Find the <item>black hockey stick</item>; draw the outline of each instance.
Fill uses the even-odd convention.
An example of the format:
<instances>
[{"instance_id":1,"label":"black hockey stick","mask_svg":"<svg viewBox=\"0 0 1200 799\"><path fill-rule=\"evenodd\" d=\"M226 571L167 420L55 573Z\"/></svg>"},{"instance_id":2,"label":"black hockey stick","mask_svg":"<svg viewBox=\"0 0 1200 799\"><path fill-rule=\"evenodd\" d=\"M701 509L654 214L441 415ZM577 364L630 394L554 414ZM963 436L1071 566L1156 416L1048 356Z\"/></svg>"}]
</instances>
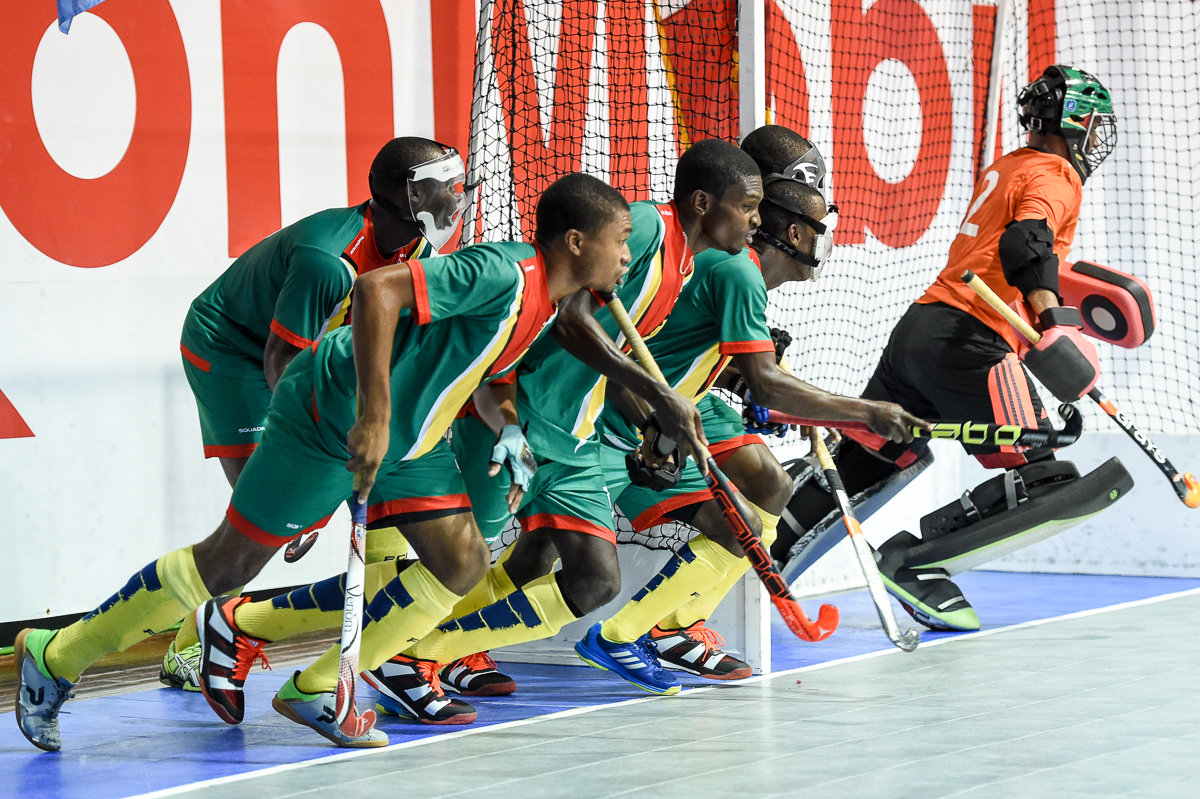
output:
<instances>
[{"instance_id":1,"label":"black hockey stick","mask_svg":"<svg viewBox=\"0 0 1200 799\"><path fill-rule=\"evenodd\" d=\"M928 431L920 427L910 428L914 438L925 438L960 441L965 444L977 445L1043 447L1056 448L1076 443L1082 432L1082 416L1074 406L1064 403L1058 410L1066 425L1060 430L1048 430L1010 425L965 421L934 421ZM772 410L768 412L768 422L806 426L869 431L867 423L852 421L828 421L804 419Z\"/></svg>"},{"instance_id":2,"label":"black hockey stick","mask_svg":"<svg viewBox=\"0 0 1200 799\"><path fill-rule=\"evenodd\" d=\"M772 559L742 508L734 499L733 490L707 450L702 449L698 456L704 459L708 469L705 479L739 545L767 590L774 605L788 626L801 640L813 642L825 639L836 630L839 618L838 608L827 604L822 605L815 622L809 619L803 609L791 594L789 587L777 570ZM642 367L658 381L668 384L620 300L610 293L602 296Z\"/></svg>"},{"instance_id":3,"label":"black hockey stick","mask_svg":"<svg viewBox=\"0 0 1200 799\"><path fill-rule=\"evenodd\" d=\"M1093 388L1088 394L1151 459L1168 479L1180 500L1190 508L1200 507L1200 481L1191 473L1178 473L1162 451L1152 442L1097 388ZM968 269L960 278L999 313L1031 343L1036 344L1041 340L1041 335L996 295L989 286Z\"/></svg>"}]
</instances>

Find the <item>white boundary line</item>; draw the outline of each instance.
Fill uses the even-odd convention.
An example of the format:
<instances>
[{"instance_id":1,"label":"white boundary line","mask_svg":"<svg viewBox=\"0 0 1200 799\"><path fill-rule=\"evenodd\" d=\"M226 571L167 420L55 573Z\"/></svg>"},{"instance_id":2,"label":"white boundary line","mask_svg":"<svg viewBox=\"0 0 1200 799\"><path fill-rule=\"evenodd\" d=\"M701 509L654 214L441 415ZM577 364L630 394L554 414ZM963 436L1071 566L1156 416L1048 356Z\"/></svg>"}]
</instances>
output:
<instances>
[{"instance_id":1,"label":"white boundary line","mask_svg":"<svg viewBox=\"0 0 1200 799\"><path fill-rule=\"evenodd\" d=\"M202 781L133 796L127 799L159 799L195 790L298 769L442 742L459 738L507 730L545 721L561 719L616 707L636 705L666 699L680 699L716 690L764 682L787 676L898 653L900 649L890 648L750 678L726 685L703 686L689 689L671 697L649 696L598 705L575 708L519 720L452 732L385 747L351 750L327 756ZM941 645L1058 622L1076 619L1200 594L1200 587L1182 591L995 628L922 642L917 651Z\"/></svg>"}]
</instances>

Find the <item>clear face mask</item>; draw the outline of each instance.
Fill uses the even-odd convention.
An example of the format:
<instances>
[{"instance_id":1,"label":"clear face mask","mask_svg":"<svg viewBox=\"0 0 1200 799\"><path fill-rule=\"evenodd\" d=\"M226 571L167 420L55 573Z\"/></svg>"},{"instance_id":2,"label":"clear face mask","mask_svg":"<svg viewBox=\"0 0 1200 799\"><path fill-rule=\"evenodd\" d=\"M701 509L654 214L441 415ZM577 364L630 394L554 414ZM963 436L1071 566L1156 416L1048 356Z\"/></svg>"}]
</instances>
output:
<instances>
[{"instance_id":1,"label":"clear face mask","mask_svg":"<svg viewBox=\"0 0 1200 799\"><path fill-rule=\"evenodd\" d=\"M455 149L447 147L444 155L407 170L406 195L409 199L407 213L399 206L384 197L372 187L372 197L381 206L399 218L415 222L421 227L424 236L435 250L440 250L454 235L468 202L465 167L459 154ZM421 203L412 201L415 186L422 181L432 181L420 187ZM429 190L434 185L439 187L435 190Z\"/></svg>"},{"instance_id":2,"label":"clear face mask","mask_svg":"<svg viewBox=\"0 0 1200 799\"><path fill-rule=\"evenodd\" d=\"M773 174L764 179L765 202L770 202L798 216L801 221L813 230L814 236L811 252L802 252L778 238L760 229L755 234L758 238L792 258L810 267L809 281L817 281L833 248L834 234L838 220L838 206L827 203L826 215L819 221L808 215L788 202L776 197L771 197L767 189L773 184L784 180L800 183L807 183L799 178L788 178L780 174ZM814 184L805 184L816 188Z\"/></svg>"}]
</instances>

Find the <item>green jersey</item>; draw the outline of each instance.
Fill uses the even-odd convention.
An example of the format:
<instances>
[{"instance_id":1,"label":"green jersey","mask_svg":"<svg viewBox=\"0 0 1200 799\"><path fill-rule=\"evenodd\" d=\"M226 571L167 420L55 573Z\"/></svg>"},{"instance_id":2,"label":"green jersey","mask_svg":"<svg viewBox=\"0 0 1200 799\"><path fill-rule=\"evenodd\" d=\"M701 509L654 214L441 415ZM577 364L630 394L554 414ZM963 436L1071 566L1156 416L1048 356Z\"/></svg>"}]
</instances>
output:
<instances>
[{"instance_id":1,"label":"green jersey","mask_svg":"<svg viewBox=\"0 0 1200 799\"><path fill-rule=\"evenodd\" d=\"M377 251L369 205L365 203L357 207L327 209L281 229L249 249L193 301L181 338L184 356L203 371L234 377L261 378L265 344L271 332L296 347L309 347L326 332L343 324L347 316L350 290L356 275L412 257L428 257L434 250L423 237L386 260Z\"/></svg>"},{"instance_id":2,"label":"green jersey","mask_svg":"<svg viewBox=\"0 0 1200 799\"><path fill-rule=\"evenodd\" d=\"M541 457L572 465L585 465L595 458L583 445L594 438L594 423L604 403L605 378L564 350L550 338L534 347L519 371L517 383L519 417L528 422L527 437L532 449ZM693 260L674 204L658 205L648 202L631 203L632 231L628 244L633 259L617 293L643 337L650 338L664 324L681 290L693 273ZM595 317L619 346L625 343L610 312L600 308Z\"/></svg>"},{"instance_id":3,"label":"green jersey","mask_svg":"<svg viewBox=\"0 0 1200 799\"><path fill-rule=\"evenodd\" d=\"M694 275L680 295L674 309L658 334L646 344L667 381L681 394L699 402L735 353L774 352L774 346L766 320L767 291L756 254L749 248L734 256L711 248L694 257ZM629 445L637 444L638 432L614 407L609 407L601 414L605 434L614 435Z\"/></svg>"},{"instance_id":4,"label":"green jersey","mask_svg":"<svg viewBox=\"0 0 1200 799\"><path fill-rule=\"evenodd\" d=\"M471 246L444 257L409 261L416 297L416 310L399 318L391 356L392 417L388 461L414 459L432 450L479 385L508 373L554 319L557 307L550 301L542 255L533 245L509 242ZM343 327L324 336L312 350L312 359L299 355L293 365L313 369L313 411L325 449L337 457L346 457L346 435L355 420L356 375L350 327Z\"/></svg>"}]
</instances>

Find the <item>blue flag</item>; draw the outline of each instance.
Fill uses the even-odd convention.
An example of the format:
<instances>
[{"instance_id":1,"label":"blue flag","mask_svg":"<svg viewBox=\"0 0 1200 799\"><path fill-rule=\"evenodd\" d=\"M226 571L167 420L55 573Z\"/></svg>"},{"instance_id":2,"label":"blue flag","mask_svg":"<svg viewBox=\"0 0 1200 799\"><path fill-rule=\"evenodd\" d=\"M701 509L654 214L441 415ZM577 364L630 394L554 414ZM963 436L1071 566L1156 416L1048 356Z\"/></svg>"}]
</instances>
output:
<instances>
[{"instance_id":1,"label":"blue flag","mask_svg":"<svg viewBox=\"0 0 1200 799\"><path fill-rule=\"evenodd\" d=\"M103 0L57 0L57 4L59 24L60 31L65 34L69 32L72 19L76 16L87 11Z\"/></svg>"}]
</instances>

